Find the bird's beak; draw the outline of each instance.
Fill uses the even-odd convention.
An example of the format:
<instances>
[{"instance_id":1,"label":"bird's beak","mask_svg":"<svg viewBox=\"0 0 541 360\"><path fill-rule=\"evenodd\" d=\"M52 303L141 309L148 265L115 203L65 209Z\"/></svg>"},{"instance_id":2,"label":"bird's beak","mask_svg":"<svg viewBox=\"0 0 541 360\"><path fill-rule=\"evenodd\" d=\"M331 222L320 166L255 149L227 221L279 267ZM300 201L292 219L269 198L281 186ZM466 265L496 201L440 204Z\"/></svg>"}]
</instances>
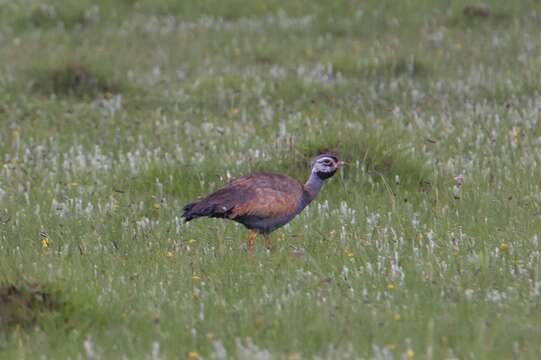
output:
<instances>
[{"instance_id":1,"label":"bird's beak","mask_svg":"<svg viewBox=\"0 0 541 360\"><path fill-rule=\"evenodd\" d=\"M337 164L338 168L342 167L346 165L346 162L342 161L338 161Z\"/></svg>"}]
</instances>

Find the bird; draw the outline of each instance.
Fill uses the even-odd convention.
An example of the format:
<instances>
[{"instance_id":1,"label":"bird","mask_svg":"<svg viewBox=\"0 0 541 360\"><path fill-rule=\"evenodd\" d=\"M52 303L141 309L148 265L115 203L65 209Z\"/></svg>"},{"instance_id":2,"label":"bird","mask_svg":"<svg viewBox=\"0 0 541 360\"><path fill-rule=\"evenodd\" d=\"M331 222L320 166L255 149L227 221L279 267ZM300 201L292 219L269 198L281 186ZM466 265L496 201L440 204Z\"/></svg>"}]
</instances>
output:
<instances>
[{"instance_id":1,"label":"bird","mask_svg":"<svg viewBox=\"0 0 541 360\"><path fill-rule=\"evenodd\" d=\"M223 187L200 199L184 206L182 216L186 222L203 217L228 219L244 225L249 231L247 241L247 250L249 254L253 255L255 241L258 235L263 235L266 249L271 250L272 246L271 232L287 224L315 199L325 182L333 176L346 163L331 153L326 153L316 156L312 161L310 174L308 180L303 184L291 177L279 174L262 172L249 174L233 180Z\"/></svg>"}]
</instances>

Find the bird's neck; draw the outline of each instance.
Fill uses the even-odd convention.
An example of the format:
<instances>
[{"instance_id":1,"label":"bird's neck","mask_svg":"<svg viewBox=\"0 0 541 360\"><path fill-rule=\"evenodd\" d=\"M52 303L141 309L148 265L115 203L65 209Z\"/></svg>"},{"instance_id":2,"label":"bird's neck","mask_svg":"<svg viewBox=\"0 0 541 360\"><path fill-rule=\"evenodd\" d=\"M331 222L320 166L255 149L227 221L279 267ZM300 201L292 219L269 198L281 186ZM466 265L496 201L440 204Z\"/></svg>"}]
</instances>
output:
<instances>
[{"instance_id":1,"label":"bird's neck","mask_svg":"<svg viewBox=\"0 0 541 360\"><path fill-rule=\"evenodd\" d=\"M324 183L324 180L319 177L315 172L312 172L304 187L308 193L309 197L308 202L312 201L317 195L321 189Z\"/></svg>"}]
</instances>

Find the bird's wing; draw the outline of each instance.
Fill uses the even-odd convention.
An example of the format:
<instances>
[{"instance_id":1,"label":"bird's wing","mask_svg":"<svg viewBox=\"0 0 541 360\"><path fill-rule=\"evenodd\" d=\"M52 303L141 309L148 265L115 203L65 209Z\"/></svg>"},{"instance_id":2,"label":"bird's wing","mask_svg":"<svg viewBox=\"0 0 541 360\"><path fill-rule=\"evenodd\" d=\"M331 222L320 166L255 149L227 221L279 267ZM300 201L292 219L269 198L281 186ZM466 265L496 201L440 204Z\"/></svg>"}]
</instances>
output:
<instances>
[{"instance_id":1,"label":"bird's wing","mask_svg":"<svg viewBox=\"0 0 541 360\"><path fill-rule=\"evenodd\" d=\"M235 180L218 190L210 194L204 198L196 202L187 205L184 209L186 218L190 219L202 216L206 216L224 218L231 218L233 209L238 205L246 202L253 198L255 194L254 190L249 187L248 177L244 177Z\"/></svg>"},{"instance_id":2,"label":"bird's wing","mask_svg":"<svg viewBox=\"0 0 541 360\"><path fill-rule=\"evenodd\" d=\"M236 203L228 217L232 219L243 216L254 216L262 218L273 218L290 215L296 212L300 203L303 191L302 185L295 180L286 176L270 174L257 174L237 180L230 185L236 187L246 195L243 200Z\"/></svg>"}]
</instances>

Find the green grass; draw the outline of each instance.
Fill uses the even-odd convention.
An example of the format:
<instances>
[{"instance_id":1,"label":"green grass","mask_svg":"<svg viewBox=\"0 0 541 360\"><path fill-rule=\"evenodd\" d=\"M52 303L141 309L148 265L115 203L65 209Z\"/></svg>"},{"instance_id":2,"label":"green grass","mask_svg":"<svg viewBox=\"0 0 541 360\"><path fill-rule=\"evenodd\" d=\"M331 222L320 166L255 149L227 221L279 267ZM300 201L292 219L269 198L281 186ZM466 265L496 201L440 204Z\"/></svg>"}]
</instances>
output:
<instances>
[{"instance_id":1,"label":"green grass","mask_svg":"<svg viewBox=\"0 0 541 360\"><path fill-rule=\"evenodd\" d=\"M536 359L541 356L540 145L540 6L536 1L491 1L488 8L465 1L289 1L237 0L230 2L157 1L26 1L0 3L0 358L42 358L367 359L415 358ZM273 233L275 250L266 253L261 240L252 259L244 249L246 230L231 222L205 219L183 224L180 219L183 205L250 171L276 171L305 181L312 157L322 151L335 151L349 165L331 179L315 202L287 226Z\"/></svg>"}]
</instances>

